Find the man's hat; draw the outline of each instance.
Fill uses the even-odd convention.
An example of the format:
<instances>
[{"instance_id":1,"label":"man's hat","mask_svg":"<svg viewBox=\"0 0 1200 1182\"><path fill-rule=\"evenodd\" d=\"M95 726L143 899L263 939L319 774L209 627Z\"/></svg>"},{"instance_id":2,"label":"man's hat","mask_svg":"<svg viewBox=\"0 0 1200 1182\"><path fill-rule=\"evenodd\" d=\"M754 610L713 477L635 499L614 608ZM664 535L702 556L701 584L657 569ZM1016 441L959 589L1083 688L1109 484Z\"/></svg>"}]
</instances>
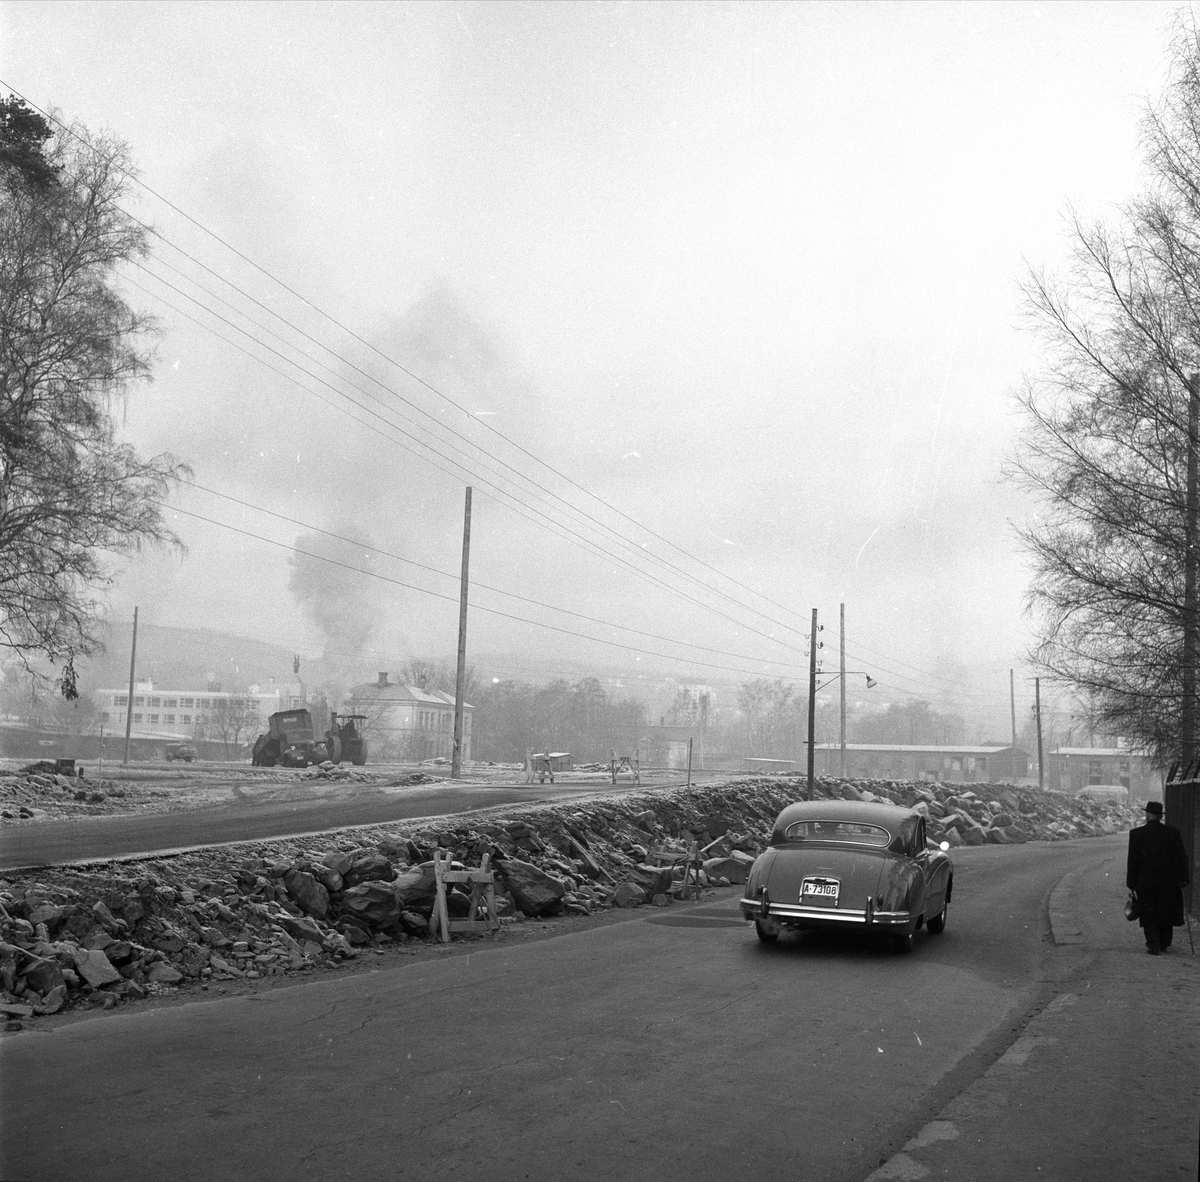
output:
<instances>
[{"instance_id":1,"label":"man's hat","mask_svg":"<svg viewBox=\"0 0 1200 1182\"><path fill-rule=\"evenodd\" d=\"M1145 811L1149 814L1161 818L1163 814L1163 804L1158 801L1148 801L1144 807Z\"/></svg>"}]
</instances>

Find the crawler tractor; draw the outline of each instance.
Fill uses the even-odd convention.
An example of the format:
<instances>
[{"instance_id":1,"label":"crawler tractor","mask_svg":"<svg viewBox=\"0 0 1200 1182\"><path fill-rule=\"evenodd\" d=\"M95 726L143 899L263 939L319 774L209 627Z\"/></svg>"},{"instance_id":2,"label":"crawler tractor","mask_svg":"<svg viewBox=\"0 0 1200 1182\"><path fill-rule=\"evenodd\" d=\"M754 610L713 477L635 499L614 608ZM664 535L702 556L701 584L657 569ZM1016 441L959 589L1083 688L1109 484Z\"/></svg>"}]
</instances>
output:
<instances>
[{"instance_id":1,"label":"crawler tractor","mask_svg":"<svg viewBox=\"0 0 1200 1182\"><path fill-rule=\"evenodd\" d=\"M361 723L366 722L367 716L360 714L338 714L333 711L330 727L326 734L326 744L329 759L336 763L347 761L358 767L366 764L368 751L367 740L363 737Z\"/></svg>"}]
</instances>

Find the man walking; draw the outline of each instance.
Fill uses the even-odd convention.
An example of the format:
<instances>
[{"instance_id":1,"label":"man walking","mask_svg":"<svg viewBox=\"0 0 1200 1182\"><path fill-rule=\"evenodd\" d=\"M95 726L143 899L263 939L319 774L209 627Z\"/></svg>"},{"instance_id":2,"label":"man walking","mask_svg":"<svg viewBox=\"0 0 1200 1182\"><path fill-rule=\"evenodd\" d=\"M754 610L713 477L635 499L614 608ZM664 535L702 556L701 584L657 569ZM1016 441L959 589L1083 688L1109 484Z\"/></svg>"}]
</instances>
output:
<instances>
[{"instance_id":1,"label":"man walking","mask_svg":"<svg viewBox=\"0 0 1200 1182\"><path fill-rule=\"evenodd\" d=\"M1130 831L1127 867L1127 887L1136 897L1140 925L1144 932L1148 953L1158 955L1172 943L1173 927L1184 925L1183 889L1189 882L1188 858L1178 829L1163 824L1163 804L1157 800L1145 804L1146 824Z\"/></svg>"}]
</instances>

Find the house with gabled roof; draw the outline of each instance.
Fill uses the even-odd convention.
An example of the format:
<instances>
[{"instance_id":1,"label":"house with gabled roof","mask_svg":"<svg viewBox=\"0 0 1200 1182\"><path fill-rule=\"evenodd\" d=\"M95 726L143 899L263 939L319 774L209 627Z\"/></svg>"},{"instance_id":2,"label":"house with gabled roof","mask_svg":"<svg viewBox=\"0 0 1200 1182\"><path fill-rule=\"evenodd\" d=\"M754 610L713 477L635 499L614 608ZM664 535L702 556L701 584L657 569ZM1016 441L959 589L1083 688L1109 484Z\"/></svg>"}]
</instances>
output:
<instances>
[{"instance_id":1,"label":"house with gabled roof","mask_svg":"<svg viewBox=\"0 0 1200 1182\"><path fill-rule=\"evenodd\" d=\"M367 716L364 728L374 762L389 759L420 760L441 757L452 759L454 717L456 701L454 695L441 691L428 690L392 680L387 672L379 672L376 681L351 687L346 702L346 711ZM461 757L464 762L471 760L472 705L464 702L462 750Z\"/></svg>"}]
</instances>

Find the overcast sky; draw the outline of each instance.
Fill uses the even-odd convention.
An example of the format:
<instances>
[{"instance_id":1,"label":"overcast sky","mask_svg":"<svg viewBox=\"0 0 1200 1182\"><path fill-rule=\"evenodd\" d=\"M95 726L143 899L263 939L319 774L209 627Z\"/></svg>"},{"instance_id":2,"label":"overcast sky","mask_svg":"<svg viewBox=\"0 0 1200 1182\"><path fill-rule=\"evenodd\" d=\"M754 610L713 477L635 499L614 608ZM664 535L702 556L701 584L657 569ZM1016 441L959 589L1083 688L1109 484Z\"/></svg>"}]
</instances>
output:
<instances>
[{"instance_id":1,"label":"overcast sky","mask_svg":"<svg viewBox=\"0 0 1200 1182\"><path fill-rule=\"evenodd\" d=\"M1012 394L1037 357L1021 323L1019 284L1025 264L1061 260L1067 205L1100 215L1139 186L1139 113L1160 84L1171 4L760 4L754 3L78 4L0 3L0 80L35 103L128 141L147 189L133 189L129 208L164 236L129 295L162 321L155 384L129 395L124 430L144 452L173 451L192 464L198 484L246 503L187 489L178 498L174 524L189 550L123 564L111 611L164 624L218 628L329 655L367 676L404 656L453 652L464 485L475 486L472 561L476 605L565 628L561 633L474 610L470 651L636 666L638 654L566 634L574 631L686 659L640 661L693 678L805 677L808 611L821 610L827 667L836 667L837 603L846 602L851 668L869 668L892 695L916 694L1004 718L1008 669L1031 645L1026 568L1011 529L1033 509L1001 472L1019 426ZM295 543L386 577L381 580L289 555ZM609 622L601 626L485 590L482 584ZM368 545L437 569L428 571L364 549ZM255 338L198 310L196 298ZM609 624L706 647L688 649Z\"/></svg>"}]
</instances>

